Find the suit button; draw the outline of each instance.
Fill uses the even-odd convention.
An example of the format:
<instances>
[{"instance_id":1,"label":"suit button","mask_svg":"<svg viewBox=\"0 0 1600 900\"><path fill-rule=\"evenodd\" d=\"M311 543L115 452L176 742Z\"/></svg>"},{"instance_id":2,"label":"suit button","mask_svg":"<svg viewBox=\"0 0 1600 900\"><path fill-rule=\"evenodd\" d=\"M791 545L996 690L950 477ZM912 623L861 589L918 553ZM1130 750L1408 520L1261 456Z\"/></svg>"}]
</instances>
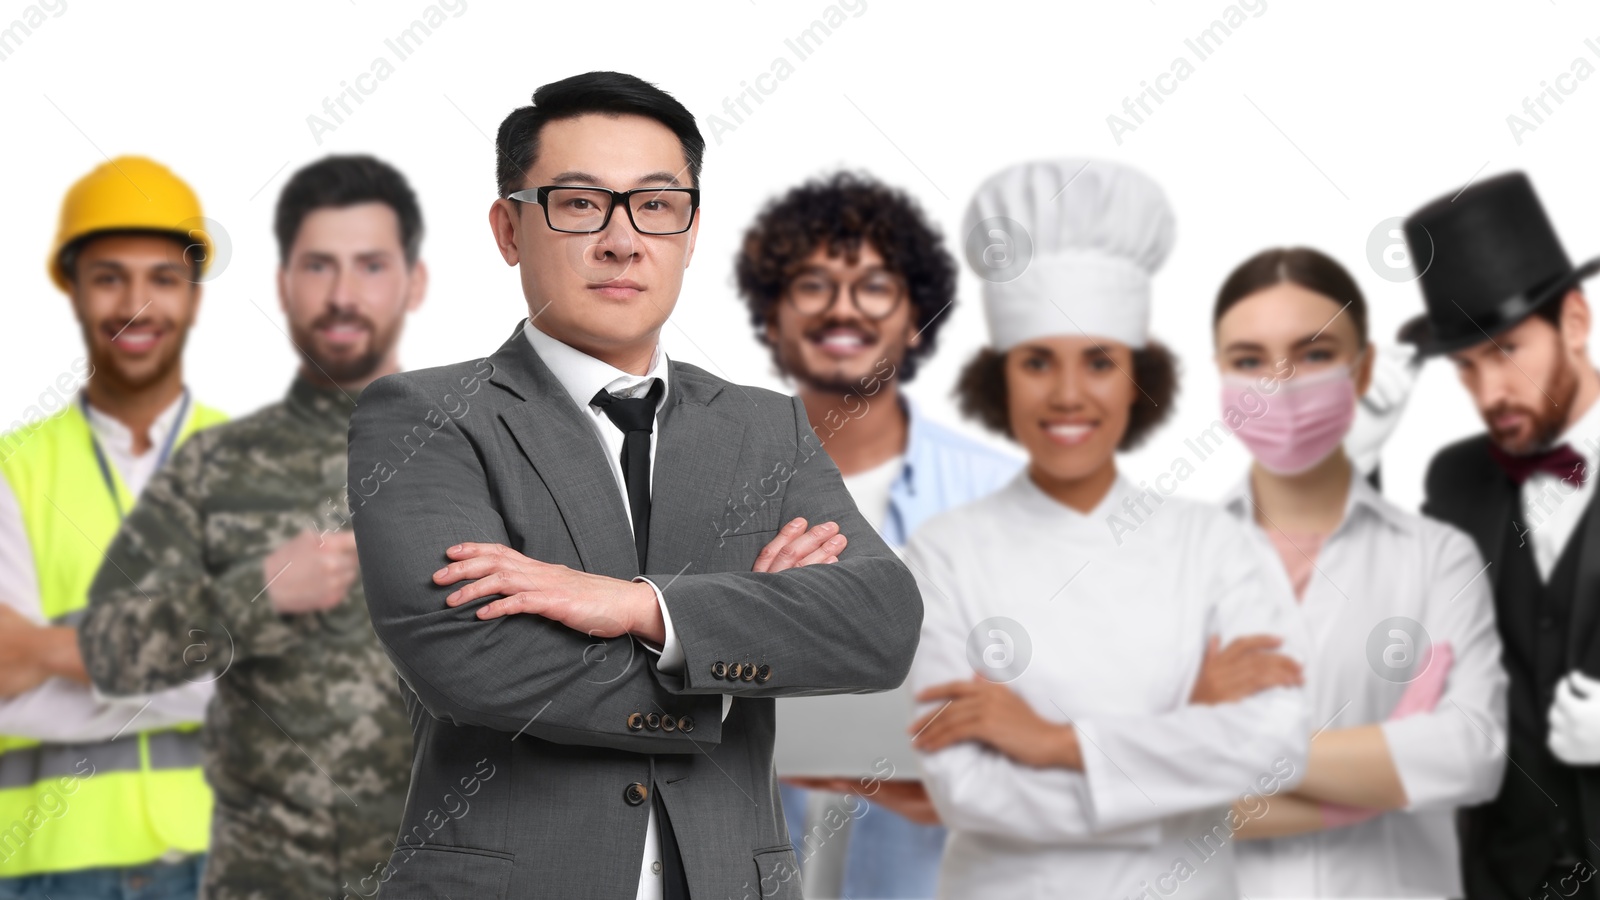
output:
<instances>
[{"instance_id":1,"label":"suit button","mask_svg":"<svg viewBox=\"0 0 1600 900\"><path fill-rule=\"evenodd\" d=\"M629 730L634 731L641 730L644 726L644 716L638 712L632 712L627 718L627 726Z\"/></svg>"},{"instance_id":2,"label":"suit button","mask_svg":"<svg viewBox=\"0 0 1600 900\"><path fill-rule=\"evenodd\" d=\"M694 723L692 717L686 715L679 718L677 724L679 730L686 733L692 731L694 727Z\"/></svg>"},{"instance_id":3,"label":"suit button","mask_svg":"<svg viewBox=\"0 0 1600 900\"><path fill-rule=\"evenodd\" d=\"M733 663L727 669L727 679L731 681L737 680L740 678L742 669L741 664L737 663Z\"/></svg>"},{"instance_id":4,"label":"suit button","mask_svg":"<svg viewBox=\"0 0 1600 900\"><path fill-rule=\"evenodd\" d=\"M641 783L635 782L630 784L625 788L624 795L625 801L630 805L638 806L644 802L648 798L649 794L648 788Z\"/></svg>"},{"instance_id":5,"label":"suit button","mask_svg":"<svg viewBox=\"0 0 1600 900\"><path fill-rule=\"evenodd\" d=\"M728 667L724 661L718 661L712 664L711 671L714 678L722 679L727 675Z\"/></svg>"},{"instance_id":6,"label":"suit button","mask_svg":"<svg viewBox=\"0 0 1600 900\"><path fill-rule=\"evenodd\" d=\"M672 732L677 730L677 724L671 715L662 715L660 729L666 732Z\"/></svg>"},{"instance_id":7,"label":"suit button","mask_svg":"<svg viewBox=\"0 0 1600 900\"><path fill-rule=\"evenodd\" d=\"M763 664L758 669L755 680L759 683L765 683L771 678L771 666Z\"/></svg>"},{"instance_id":8,"label":"suit button","mask_svg":"<svg viewBox=\"0 0 1600 900\"><path fill-rule=\"evenodd\" d=\"M742 680L748 682L753 680L756 676L756 666L752 663L745 663L743 667Z\"/></svg>"},{"instance_id":9,"label":"suit button","mask_svg":"<svg viewBox=\"0 0 1600 900\"><path fill-rule=\"evenodd\" d=\"M661 717L656 713L653 712L645 715L644 720L645 727L650 730L655 730L660 727Z\"/></svg>"}]
</instances>

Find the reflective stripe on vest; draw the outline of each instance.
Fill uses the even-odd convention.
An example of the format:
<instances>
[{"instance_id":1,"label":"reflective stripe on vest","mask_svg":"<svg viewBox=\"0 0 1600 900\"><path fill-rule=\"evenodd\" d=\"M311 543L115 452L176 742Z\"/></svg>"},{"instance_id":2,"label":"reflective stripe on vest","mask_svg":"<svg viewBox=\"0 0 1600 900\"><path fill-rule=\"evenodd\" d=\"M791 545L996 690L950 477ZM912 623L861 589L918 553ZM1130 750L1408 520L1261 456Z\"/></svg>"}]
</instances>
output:
<instances>
[{"instance_id":1,"label":"reflective stripe on vest","mask_svg":"<svg viewBox=\"0 0 1600 900\"><path fill-rule=\"evenodd\" d=\"M192 768L201 765L201 743L198 731L156 731L145 734L134 734L104 742L35 744L16 748L0 754L0 791L67 776L141 770L141 750L147 748L151 770Z\"/></svg>"},{"instance_id":2,"label":"reflective stripe on vest","mask_svg":"<svg viewBox=\"0 0 1600 900\"><path fill-rule=\"evenodd\" d=\"M170 851L201 852L207 847L212 798L200 768L198 724L128 734L114 741L74 744L45 744L26 738L0 736L0 878L100 867L138 865L158 859ZM95 460L89 424L75 403L45 421L0 436L0 472L16 496L35 565L43 615L53 623L74 625L82 618L90 586L120 523L116 506ZM180 446L194 431L227 420L219 411L194 403L179 436ZM122 509L132 509L134 498L115 471L111 472Z\"/></svg>"}]
</instances>

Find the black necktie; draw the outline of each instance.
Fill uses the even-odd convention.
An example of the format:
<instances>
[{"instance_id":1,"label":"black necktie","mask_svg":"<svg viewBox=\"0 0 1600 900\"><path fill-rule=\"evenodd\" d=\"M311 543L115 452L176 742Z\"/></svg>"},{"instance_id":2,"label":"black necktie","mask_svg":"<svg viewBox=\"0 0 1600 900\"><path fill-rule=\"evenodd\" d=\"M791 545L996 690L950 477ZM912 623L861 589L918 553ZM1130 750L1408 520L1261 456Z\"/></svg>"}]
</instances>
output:
<instances>
[{"instance_id":1,"label":"black necktie","mask_svg":"<svg viewBox=\"0 0 1600 900\"><path fill-rule=\"evenodd\" d=\"M639 398L621 398L602 390L591 400L624 435L621 465L630 508L640 572L645 570L650 514L650 443L657 405L666 387L661 379L653 379L646 397Z\"/></svg>"},{"instance_id":2,"label":"black necktie","mask_svg":"<svg viewBox=\"0 0 1600 900\"><path fill-rule=\"evenodd\" d=\"M614 396L601 389L592 400L624 435L621 463L631 514L640 571L645 571L650 514L650 443L657 405L666 388L662 379L655 379L644 398L623 398ZM690 900L680 850L657 787L653 801L658 820L660 848L662 857L663 900Z\"/></svg>"}]
</instances>

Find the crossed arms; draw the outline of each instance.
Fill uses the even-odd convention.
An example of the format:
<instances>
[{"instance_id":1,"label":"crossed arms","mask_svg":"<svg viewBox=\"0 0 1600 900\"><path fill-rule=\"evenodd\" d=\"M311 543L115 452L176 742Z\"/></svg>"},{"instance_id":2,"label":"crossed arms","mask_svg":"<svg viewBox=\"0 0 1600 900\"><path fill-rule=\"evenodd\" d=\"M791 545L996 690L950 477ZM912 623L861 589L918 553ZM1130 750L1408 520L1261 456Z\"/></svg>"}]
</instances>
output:
<instances>
[{"instance_id":1,"label":"crossed arms","mask_svg":"<svg viewBox=\"0 0 1600 900\"><path fill-rule=\"evenodd\" d=\"M646 574L661 590L686 662L676 675L660 670L652 654L635 652L635 639L660 640L659 610L649 585L586 573L523 556L514 548L479 453L457 422L448 420L420 451L373 490L351 498L361 569L374 628L403 678L434 717L558 742L646 752L696 752L721 740L721 694L755 697L885 690L903 682L915 649L923 610L913 577L857 512L826 453L816 452L796 466L782 496L781 519L836 524L850 539L848 549L832 553L825 532L788 553L784 570ZM409 430L415 409L430 403L424 390L402 376L377 380L363 393L350 427L350 484L383 467L388 438ZM764 682L717 679L709 672L717 648L746 648L767 646L781 676ZM694 714L694 734L629 731L623 724L630 710ZM799 404L794 402L795 451L816 440ZM799 541L781 532L778 541Z\"/></svg>"}]
</instances>

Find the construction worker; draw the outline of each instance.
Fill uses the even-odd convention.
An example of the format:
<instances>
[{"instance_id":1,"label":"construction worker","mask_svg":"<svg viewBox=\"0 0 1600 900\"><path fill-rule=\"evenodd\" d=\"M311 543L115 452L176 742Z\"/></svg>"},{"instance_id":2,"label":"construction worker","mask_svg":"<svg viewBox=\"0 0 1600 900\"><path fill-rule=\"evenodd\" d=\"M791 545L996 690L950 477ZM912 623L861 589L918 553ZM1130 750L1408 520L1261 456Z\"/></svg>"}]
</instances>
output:
<instances>
[{"instance_id":1,"label":"construction worker","mask_svg":"<svg viewBox=\"0 0 1600 900\"><path fill-rule=\"evenodd\" d=\"M196 895L208 840L213 798L201 774L199 728L213 685L199 677L139 696L107 698L90 687L76 633L104 549L156 470L197 430L224 421L225 415L196 401L183 381L182 353L217 246L192 189L165 167L144 157L121 157L97 167L67 191L48 261L52 281L70 297L87 352L45 385L45 397L59 398L60 409L41 421L17 424L0 439L0 731L0 898L192 898Z\"/></svg>"},{"instance_id":2,"label":"construction worker","mask_svg":"<svg viewBox=\"0 0 1600 900\"><path fill-rule=\"evenodd\" d=\"M108 694L137 694L181 684L203 671L217 683L206 721L206 773L217 798L210 851L200 894L209 900L371 897L384 880L399 832L410 780L412 738L395 671L373 631L365 602L350 521L376 483L371 472L347 472L347 430L357 397L369 381L398 370L398 344L406 316L423 301L427 271L419 256L423 227L418 201L401 173L371 156L330 156L292 175L278 202L274 223L280 251L279 298L301 364L283 400L198 436L156 477L112 544L93 586L80 640L93 683ZM428 452L431 429L475 400L481 383L417 412L416 433L395 434L396 445Z\"/></svg>"}]
</instances>

